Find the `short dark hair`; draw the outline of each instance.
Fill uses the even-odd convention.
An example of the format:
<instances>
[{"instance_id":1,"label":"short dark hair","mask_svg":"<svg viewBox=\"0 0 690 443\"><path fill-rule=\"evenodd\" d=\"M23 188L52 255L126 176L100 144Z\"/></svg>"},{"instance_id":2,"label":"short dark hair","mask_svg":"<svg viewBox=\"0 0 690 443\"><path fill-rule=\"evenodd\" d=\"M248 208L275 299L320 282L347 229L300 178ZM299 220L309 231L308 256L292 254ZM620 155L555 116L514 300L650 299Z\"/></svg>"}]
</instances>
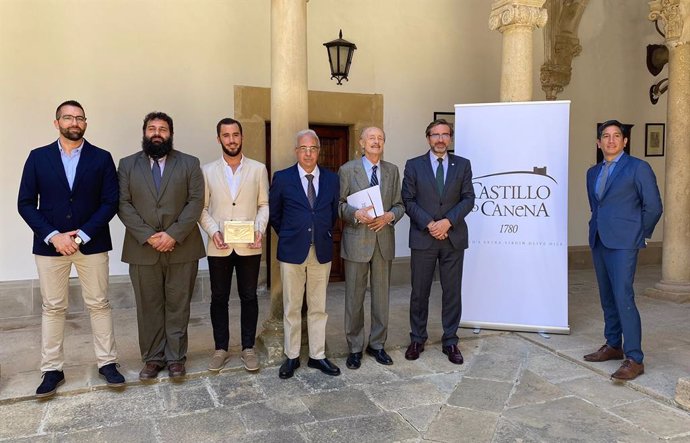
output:
<instances>
[{"instance_id":1,"label":"short dark hair","mask_svg":"<svg viewBox=\"0 0 690 443\"><path fill-rule=\"evenodd\" d=\"M603 132L607 127L614 126L618 127L622 134L624 138L627 138L626 132L625 128L623 124L616 120L608 120L601 124L600 124L597 130L597 139L601 139L602 134Z\"/></svg>"},{"instance_id":2,"label":"short dark hair","mask_svg":"<svg viewBox=\"0 0 690 443\"><path fill-rule=\"evenodd\" d=\"M142 131L145 132L147 126L150 121L155 120L162 120L167 122L171 134L175 133L174 132L173 125L173 121L171 117L165 113L156 111L151 112L145 116Z\"/></svg>"},{"instance_id":3,"label":"short dark hair","mask_svg":"<svg viewBox=\"0 0 690 443\"><path fill-rule=\"evenodd\" d=\"M57 107L55 112L56 116L56 119L59 119L60 113L61 108L65 106L71 106L80 108L84 113L85 115L85 111L81 104L75 100L67 100L62 103Z\"/></svg>"},{"instance_id":4,"label":"short dark hair","mask_svg":"<svg viewBox=\"0 0 690 443\"><path fill-rule=\"evenodd\" d=\"M217 124L217 136L220 136L220 132L222 124L223 125L230 125L235 124L237 125L239 129L240 135L243 135L243 131L242 126L240 122L232 118L227 117L220 120Z\"/></svg>"},{"instance_id":5,"label":"short dark hair","mask_svg":"<svg viewBox=\"0 0 690 443\"><path fill-rule=\"evenodd\" d=\"M430 131L435 127L441 125L445 125L449 126L451 138L454 134L454 129L453 125L446 120L444 119L437 119L433 121L427 126L425 133L426 137L430 137Z\"/></svg>"}]
</instances>

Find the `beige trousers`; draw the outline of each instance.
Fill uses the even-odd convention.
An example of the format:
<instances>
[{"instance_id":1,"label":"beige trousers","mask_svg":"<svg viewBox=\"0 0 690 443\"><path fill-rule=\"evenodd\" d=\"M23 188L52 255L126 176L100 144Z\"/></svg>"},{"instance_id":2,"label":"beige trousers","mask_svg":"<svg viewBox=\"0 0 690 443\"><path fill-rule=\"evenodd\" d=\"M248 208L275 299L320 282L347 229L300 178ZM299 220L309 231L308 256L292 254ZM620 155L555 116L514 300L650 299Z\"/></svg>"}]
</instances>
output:
<instances>
[{"instance_id":1,"label":"beige trousers","mask_svg":"<svg viewBox=\"0 0 690 443\"><path fill-rule=\"evenodd\" d=\"M326 307L326 293L330 272L331 262L323 264L319 263L316 257L315 248L311 246L307 258L302 264L293 264L280 262L280 267L283 289L285 352L287 357L293 359L299 357L301 345L301 311L306 289L308 337L309 341L309 356L314 359L325 359L325 339L327 318Z\"/></svg>"},{"instance_id":2,"label":"beige trousers","mask_svg":"<svg viewBox=\"0 0 690 443\"><path fill-rule=\"evenodd\" d=\"M110 304L107 297L109 268L108 252L86 255L78 251L73 255L56 257L35 255L42 298L42 352L41 371L62 370L64 363L63 347L65 326L65 317L68 305L69 278L72 265L76 267L81 286L82 297L89 312L98 368L116 362L117 358Z\"/></svg>"}]
</instances>

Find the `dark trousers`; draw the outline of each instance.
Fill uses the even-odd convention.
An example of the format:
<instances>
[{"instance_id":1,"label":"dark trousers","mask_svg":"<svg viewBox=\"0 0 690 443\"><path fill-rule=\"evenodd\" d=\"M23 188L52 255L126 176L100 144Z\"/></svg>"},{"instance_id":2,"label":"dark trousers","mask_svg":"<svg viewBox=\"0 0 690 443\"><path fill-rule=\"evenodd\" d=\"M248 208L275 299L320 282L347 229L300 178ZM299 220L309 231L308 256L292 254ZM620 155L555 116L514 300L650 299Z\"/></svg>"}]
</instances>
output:
<instances>
[{"instance_id":1,"label":"dark trousers","mask_svg":"<svg viewBox=\"0 0 690 443\"><path fill-rule=\"evenodd\" d=\"M640 315L635 302L633 284L638 254L638 249L610 249L604 246L597 235L592 251L593 261L598 283L601 305L604 313L605 327L604 332L607 344L612 347L618 348L622 345L625 356L639 363L643 361L644 356L641 347L641 322Z\"/></svg>"},{"instance_id":2,"label":"dark trousers","mask_svg":"<svg viewBox=\"0 0 690 443\"><path fill-rule=\"evenodd\" d=\"M228 350L229 344L229 319L228 306L233 270L236 270L237 281L241 312L241 339L242 349L254 347L255 341L258 317L257 285L261 260L261 255L240 256L234 251L227 257L208 257L211 296L210 313L216 350Z\"/></svg>"},{"instance_id":3,"label":"dark trousers","mask_svg":"<svg viewBox=\"0 0 690 443\"><path fill-rule=\"evenodd\" d=\"M142 265L130 264L129 271L137 305L137 317L140 351L144 362L170 363L185 362L188 345L187 331L190 314L190 304L195 284L198 267L198 260L182 263L169 263L167 254L160 254L160 260L155 265Z\"/></svg>"},{"instance_id":4,"label":"dark trousers","mask_svg":"<svg viewBox=\"0 0 690 443\"><path fill-rule=\"evenodd\" d=\"M428 338L427 329L429 297L433 278L437 264L440 271L440 279L442 290L442 323L443 329L442 346L456 345L458 341L457 331L461 316L462 307L461 292L464 249L455 249L448 239L441 241L435 241L433 247L428 249L411 249L411 283L412 287L410 305L410 324L411 328L410 337L413 342L425 343Z\"/></svg>"}]
</instances>

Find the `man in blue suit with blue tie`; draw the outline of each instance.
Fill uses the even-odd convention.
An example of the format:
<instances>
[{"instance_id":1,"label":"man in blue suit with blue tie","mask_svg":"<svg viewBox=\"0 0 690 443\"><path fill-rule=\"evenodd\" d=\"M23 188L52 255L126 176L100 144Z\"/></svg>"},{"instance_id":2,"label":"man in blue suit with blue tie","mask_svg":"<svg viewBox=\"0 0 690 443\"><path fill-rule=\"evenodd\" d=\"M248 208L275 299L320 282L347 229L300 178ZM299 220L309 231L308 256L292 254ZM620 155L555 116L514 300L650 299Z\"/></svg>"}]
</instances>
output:
<instances>
[{"instance_id":1,"label":"man in blue suit with blue tie","mask_svg":"<svg viewBox=\"0 0 690 443\"><path fill-rule=\"evenodd\" d=\"M623 125L615 120L609 120L599 126L597 143L604 156L604 161L587 170L587 192L592 215L589 225L589 240L604 314L606 343L597 351L583 356L586 361L596 362L623 359L622 366L610 376L619 380L632 380L644 372L643 355L641 347L641 321L634 297L633 285L639 249L644 248L662 214L662 203L655 176L649 164L623 152L628 140L624 133Z\"/></svg>"},{"instance_id":2,"label":"man in blue suit with blue tie","mask_svg":"<svg viewBox=\"0 0 690 443\"><path fill-rule=\"evenodd\" d=\"M295 148L297 164L275 173L269 191L269 219L271 225L278 235L277 257L279 261L283 288L285 351L287 358L280 368L279 377L284 380L291 377L300 365L301 325L301 310L306 292L309 345L308 366L320 370L327 375L340 376L340 369L325 357L325 330L327 321L326 306L326 292L329 279L333 250L332 230L337 219L339 200L339 177L334 173L317 165L321 143L316 133L308 128L297 133Z\"/></svg>"},{"instance_id":3,"label":"man in blue suit with blue tie","mask_svg":"<svg viewBox=\"0 0 690 443\"><path fill-rule=\"evenodd\" d=\"M43 379L35 394L39 398L51 397L65 380L63 372L64 358L63 346L71 267L75 266L80 280L82 296L90 314L95 352L100 374L111 387L122 387L126 381L117 369L117 358L110 305L107 297L109 268L108 252L112 247L108 224L118 210L118 181L114 163L110 153L91 144L83 138L87 125L84 109L77 101L69 100L57 106L54 126L59 132L59 138L49 145L32 150L25 164L18 193L18 211L33 232L33 252L37 266L42 302L42 351L41 368Z\"/></svg>"}]
</instances>

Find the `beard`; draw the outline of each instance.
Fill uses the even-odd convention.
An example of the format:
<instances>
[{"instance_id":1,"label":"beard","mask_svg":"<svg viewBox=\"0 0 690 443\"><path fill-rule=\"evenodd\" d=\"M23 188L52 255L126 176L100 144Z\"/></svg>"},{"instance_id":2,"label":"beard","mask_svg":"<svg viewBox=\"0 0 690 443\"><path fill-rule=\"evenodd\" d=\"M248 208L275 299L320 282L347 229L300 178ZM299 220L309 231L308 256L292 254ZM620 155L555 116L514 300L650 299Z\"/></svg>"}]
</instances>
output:
<instances>
[{"instance_id":1,"label":"beard","mask_svg":"<svg viewBox=\"0 0 690 443\"><path fill-rule=\"evenodd\" d=\"M142 140L142 148L145 153L150 157L156 160L166 156L173 148L173 137L172 135L166 140L159 137L155 137L155 141L144 136Z\"/></svg>"},{"instance_id":2,"label":"beard","mask_svg":"<svg viewBox=\"0 0 690 443\"><path fill-rule=\"evenodd\" d=\"M63 136L69 140L73 141L77 141L82 139L85 131L81 128L72 126L67 128L60 128L60 132L62 136Z\"/></svg>"},{"instance_id":3,"label":"beard","mask_svg":"<svg viewBox=\"0 0 690 443\"><path fill-rule=\"evenodd\" d=\"M221 144L223 152L230 157L235 157L239 155L242 151L242 146L241 144L237 146L236 150L234 152L225 146Z\"/></svg>"}]
</instances>

